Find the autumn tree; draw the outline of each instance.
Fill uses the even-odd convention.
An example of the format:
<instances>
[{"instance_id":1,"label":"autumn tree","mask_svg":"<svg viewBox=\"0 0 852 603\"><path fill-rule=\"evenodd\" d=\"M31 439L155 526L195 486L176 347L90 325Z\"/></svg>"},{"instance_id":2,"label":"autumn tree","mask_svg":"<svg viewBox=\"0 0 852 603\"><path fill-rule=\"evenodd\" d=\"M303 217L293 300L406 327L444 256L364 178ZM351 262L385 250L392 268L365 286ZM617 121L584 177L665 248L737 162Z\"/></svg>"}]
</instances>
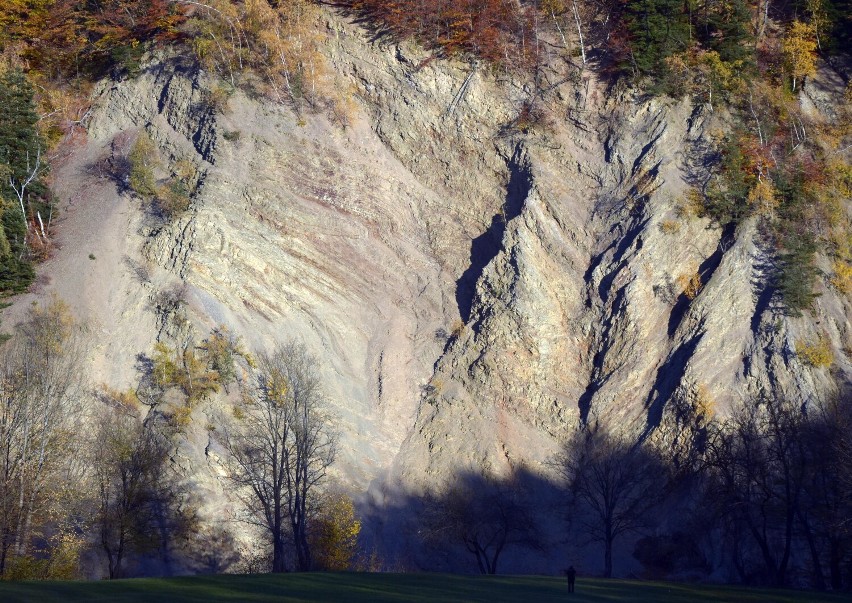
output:
<instances>
[{"instance_id":1,"label":"autumn tree","mask_svg":"<svg viewBox=\"0 0 852 603\"><path fill-rule=\"evenodd\" d=\"M793 91L797 89L797 82L803 81L806 77L814 75L816 71L816 58L817 40L816 31L813 25L804 23L798 20L794 20L782 40L782 51L785 69L790 77Z\"/></svg>"},{"instance_id":2,"label":"autumn tree","mask_svg":"<svg viewBox=\"0 0 852 603\"><path fill-rule=\"evenodd\" d=\"M333 92L327 82L328 74L324 59L320 52L322 40L316 27L318 6L308 0L237 2L210 0L206 2L192 3L194 12L187 25L192 34L192 45L199 61L235 87L248 72L260 76L267 86L267 90L276 100L289 104L299 111L306 105L317 106L321 101L334 103Z\"/></svg>"},{"instance_id":3,"label":"autumn tree","mask_svg":"<svg viewBox=\"0 0 852 603\"><path fill-rule=\"evenodd\" d=\"M96 510L93 521L100 547L107 560L107 574L110 579L122 577L126 559L130 553L146 553L160 549L168 566L170 543L184 534L192 523L192 513L181 508L180 491L166 469L172 447L167 426L159 425L155 415L143 420L134 396L103 393L91 449L91 464L95 489Z\"/></svg>"},{"instance_id":4,"label":"autumn tree","mask_svg":"<svg viewBox=\"0 0 852 603\"><path fill-rule=\"evenodd\" d=\"M228 477L235 486L248 511L247 521L265 530L272 549L272 572L286 571L288 550L294 556L297 571L308 571L314 566L309 536L311 519L317 510L319 491L335 458L337 450L337 436L317 369L317 361L302 344L290 342L258 358L254 384L246 386L242 402L236 413L240 418L233 427L225 430L222 442L228 454Z\"/></svg>"},{"instance_id":5,"label":"autumn tree","mask_svg":"<svg viewBox=\"0 0 852 603\"><path fill-rule=\"evenodd\" d=\"M75 435L80 429L82 400L80 377L81 348L78 336L78 327L66 305L56 297L45 304L34 306L4 348L0 368L0 575L12 557L20 558L31 554L34 539L45 535L44 529L50 523L64 518L63 500L72 493L77 460L66 451L76 446Z\"/></svg>"},{"instance_id":6,"label":"autumn tree","mask_svg":"<svg viewBox=\"0 0 852 603\"><path fill-rule=\"evenodd\" d=\"M422 2L418 0L396 0L390 3L383 0L349 0L343 4L367 19L381 25L380 32L390 34L401 39L415 37L426 47L446 56L463 55L513 69L530 69L538 63L539 47L537 36L537 24L538 16L536 3L511 0L459 0L455 2ZM561 8L551 3L546 8L553 14Z\"/></svg>"},{"instance_id":7,"label":"autumn tree","mask_svg":"<svg viewBox=\"0 0 852 603\"><path fill-rule=\"evenodd\" d=\"M341 492L329 492L321 497L316 514L311 523L309 534L309 539L314 568L326 571L344 571L353 569L358 550L358 538L362 523L356 518L355 507L351 499Z\"/></svg>"},{"instance_id":8,"label":"autumn tree","mask_svg":"<svg viewBox=\"0 0 852 603\"><path fill-rule=\"evenodd\" d=\"M9 0L0 7L0 45L11 49L39 75L48 80L73 79L81 75L98 76L113 67L132 72L138 65L138 61L147 46L155 42L169 42L180 38L179 27L185 19L185 5L168 0L101 0L97 2L80 2L76 0Z\"/></svg>"}]
</instances>

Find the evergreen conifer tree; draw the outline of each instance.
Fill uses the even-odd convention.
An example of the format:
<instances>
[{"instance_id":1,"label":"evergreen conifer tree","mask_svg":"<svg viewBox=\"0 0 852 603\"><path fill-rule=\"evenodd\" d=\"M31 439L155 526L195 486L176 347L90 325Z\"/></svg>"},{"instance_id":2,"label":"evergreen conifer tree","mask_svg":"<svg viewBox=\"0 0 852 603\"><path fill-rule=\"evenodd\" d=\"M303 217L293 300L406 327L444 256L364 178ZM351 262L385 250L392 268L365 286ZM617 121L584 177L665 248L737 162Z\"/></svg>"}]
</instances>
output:
<instances>
[{"instance_id":1,"label":"evergreen conifer tree","mask_svg":"<svg viewBox=\"0 0 852 603\"><path fill-rule=\"evenodd\" d=\"M625 7L625 22L630 33L633 59L636 68L642 75L661 76L666 73L665 59L675 53L684 50L688 45L690 34L688 17L685 12L684 0L629 0Z\"/></svg>"},{"instance_id":2,"label":"evergreen conifer tree","mask_svg":"<svg viewBox=\"0 0 852 603\"><path fill-rule=\"evenodd\" d=\"M34 168L37 155L43 150L44 146L36 126L38 119L33 102L33 89L21 71L15 70L0 75L0 173L2 177L0 184L0 219L9 251L0 258L0 294L22 291L29 285L35 275L27 257L27 250L25 245L26 223L18 205L12 202L15 196L9 180L20 183L26 180ZM27 190L27 197L38 204L47 196L47 190L41 179L36 179Z\"/></svg>"}]
</instances>

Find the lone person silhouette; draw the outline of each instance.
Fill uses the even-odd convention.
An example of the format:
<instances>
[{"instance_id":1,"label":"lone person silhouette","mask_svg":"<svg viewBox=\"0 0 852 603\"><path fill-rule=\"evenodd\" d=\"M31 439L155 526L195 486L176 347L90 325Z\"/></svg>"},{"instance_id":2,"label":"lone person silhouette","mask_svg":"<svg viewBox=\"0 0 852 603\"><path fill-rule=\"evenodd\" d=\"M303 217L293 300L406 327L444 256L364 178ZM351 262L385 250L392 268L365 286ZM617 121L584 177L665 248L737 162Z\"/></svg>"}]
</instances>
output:
<instances>
[{"instance_id":1,"label":"lone person silhouette","mask_svg":"<svg viewBox=\"0 0 852 603\"><path fill-rule=\"evenodd\" d=\"M573 593L575 589L574 590L576 575L576 571L572 564L566 571L565 569L565 574L567 579L568 587L569 592Z\"/></svg>"}]
</instances>

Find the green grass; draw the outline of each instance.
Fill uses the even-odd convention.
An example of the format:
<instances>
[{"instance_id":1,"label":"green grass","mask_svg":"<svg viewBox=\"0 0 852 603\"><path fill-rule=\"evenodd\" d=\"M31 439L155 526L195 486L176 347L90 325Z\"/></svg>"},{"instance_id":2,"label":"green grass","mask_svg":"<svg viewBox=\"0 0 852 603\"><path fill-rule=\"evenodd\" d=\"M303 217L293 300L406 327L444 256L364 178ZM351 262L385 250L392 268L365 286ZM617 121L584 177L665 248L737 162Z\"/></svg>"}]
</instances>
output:
<instances>
[{"instance_id":1,"label":"green grass","mask_svg":"<svg viewBox=\"0 0 852 603\"><path fill-rule=\"evenodd\" d=\"M315 573L301 574L238 576L226 575L160 579L139 579L97 582L0 582L0 601L49 603L55 601L175 603L332 601L336 602L367 603L394 601L427 602L510 602L537 603L574 601L578 603L606 603L615 602L680 603L724 602L733 603L837 603L851 600L849 596L795 591L618 580L578 579L575 594L568 594L564 579L535 576L469 576L438 574L404 574Z\"/></svg>"}]
</instances>

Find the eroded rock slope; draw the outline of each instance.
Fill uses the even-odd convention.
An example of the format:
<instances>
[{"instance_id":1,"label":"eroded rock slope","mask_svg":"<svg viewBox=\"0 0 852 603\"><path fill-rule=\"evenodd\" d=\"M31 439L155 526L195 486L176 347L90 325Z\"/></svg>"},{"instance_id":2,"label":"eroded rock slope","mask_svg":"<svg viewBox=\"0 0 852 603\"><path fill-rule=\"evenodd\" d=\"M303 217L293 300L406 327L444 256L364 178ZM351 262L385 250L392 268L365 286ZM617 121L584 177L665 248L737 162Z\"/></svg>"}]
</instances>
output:
<instances>
[{"instance_id":1,"label":"eroded rock slope","mask_svg":"<svg viewBox=\"0 0 852 603\"><path fill-rule=\"evenodd\" d=\"M181 310L200 335L223 323L257 351L289 338L302 339L317 356L344 433L337 475L373 509L392 504L395 496L425 491L462 471L505 473L520 466L547 473L546 461L576 428L593 421L636 439L651 435L674 405L709 391L721 413L762 389L811 398L830 394L836 379L850 375L849 301L825 288L811 316L789 319L774 302L764 274L768 253L753 222L725 232L703 219L682 216L686 189L699 166L709 130L723 117L687 101L648 100L605 87L589 75L565 81L539 100L549 117L547 127L511 127L530 96L529 85L459 63L430 61L414 47L372 43L357 26L328 13L328 63L339 88L354 94L352 122L345 128L322 115L304 114L236 91L222 113L208 101L214 80L183 58L151 58L140 77L101 85L85 143L70 150L54 174L65 210L60 231L62 250L42 268L41 286L6 313L13 318L33 298L56 290L90 326L93 380L126 389L138 380L135 356L182 329L166 300L180 293ZM189 212L166 225L114 182L99 175L98 162L122 152L141 130L153 139L168 171L181 161L194 165L198 175ZM187 458L204 489L221 494L215 471L203 458L208 436L200 419L188 435ZM833 372L805 366L795 354L795 341L827 334L837 357ZM683 293L683 278L698 271L704 286L693 300ZM565 76L554 66L553 82Z\"/></svg>"}]
</instances>

